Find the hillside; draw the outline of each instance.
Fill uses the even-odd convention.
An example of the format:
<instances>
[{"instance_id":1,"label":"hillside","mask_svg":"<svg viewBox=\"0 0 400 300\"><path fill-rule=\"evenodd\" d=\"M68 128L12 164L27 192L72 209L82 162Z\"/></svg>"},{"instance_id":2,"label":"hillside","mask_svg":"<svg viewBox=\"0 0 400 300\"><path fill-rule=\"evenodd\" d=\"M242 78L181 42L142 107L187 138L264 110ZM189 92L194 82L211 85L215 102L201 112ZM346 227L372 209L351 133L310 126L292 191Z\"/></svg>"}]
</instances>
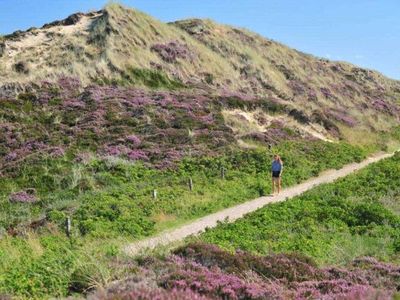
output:
<instances>
[{"instance_id":1,"label":"hillside","mask_svg":"<svg viewBox=\"0 0 400 300\"><path fill-rule=\"evenodd\" d=\"M74 14L63 20L0 37L0 299L50 299L62 297L100 299L216 299L262 299L271 297L335 299L340 296L372 294L388 300L399 288L398 254L399 250L397 190L399 156L366 170L360 182L355 174L345 186L342 199L336 183L276 206L274 217L263 209L229 226L222 224L199 238L219 245L192 244L170 254L133 259L121 251L130 244L228 208L271 193L270 166L273 155L279 153L284 162L283 188L294 186L329 169L339 169L352 162L360 162L373 153L397 150L400 144L400 82L344 62L333 62L305 54L251 32L206 20L192 19L165 24L137 11L114 3L99 11ZM344 257L330 257L338 248ZM233 255L230 240L240 250ZM376 194L382 203L372 206ZM358 259L358 253L375 257ZM245 236L254 236L257 242L246 240ZM279 268L282 261L289 271ZM274 220L286 215L292 219ZM347 239L346 248L342 251L342 242ZM292 222L294 217L305 222ZM330 203L323 202L328 194Z\"/></svg>"},{"instance_id":2,"label":"hillside","mask_svg":"<svg viewBox=\"0 0 400 300\"><path fill-rule=\"evenodd\" d=\"M176 87L198 94L200 90L208 96L213 95L251 99L261 99L265 102L276 103L286 107L283 117L289 116L289 125L293 118L303 123L314 136L331 140L339 137L352 141L358 140L366 144L370 138L375 142L380 130L386 131L398 123L399 115L400 82L389 79L374 71L363 69L347 63L324 60L300 52L245 30L217 24L209 20L186 20L168 24L162 23L138 11L113 4L100 11L87 14L78 13L64 20L47 24L39 29L33 28L24 32L19 31L2 38L0 49L0 94L5 98L13 97L16 92L38 90L44 81L56 82L58 78L67 76L79 79L83 87L93 84L135 87L149 87L153 89ZM227 114L232 122L247 118L263 133L263 124L253 119L254 115L240 116L230 110Z\"/></svg>"}]
</instances>

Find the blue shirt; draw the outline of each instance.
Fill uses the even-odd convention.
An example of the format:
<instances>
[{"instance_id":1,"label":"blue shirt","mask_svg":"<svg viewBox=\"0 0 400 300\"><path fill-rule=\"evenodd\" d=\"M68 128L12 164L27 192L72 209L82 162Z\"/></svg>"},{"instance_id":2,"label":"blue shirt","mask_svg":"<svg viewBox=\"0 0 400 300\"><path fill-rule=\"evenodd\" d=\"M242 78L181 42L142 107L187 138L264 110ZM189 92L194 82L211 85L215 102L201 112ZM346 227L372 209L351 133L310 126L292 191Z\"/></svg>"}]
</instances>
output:
<instances>
[{"instance_id":1,"label":"blue shirt","mask_svg":"<svg viewBox=\"0 0 400 300\"><path fill-rule=\"evenodd\" d=\"M280 172L282 168L282 166L280 162L275 160L272 163L272 171L275 172Z\"/></svg>"}]
</instances>

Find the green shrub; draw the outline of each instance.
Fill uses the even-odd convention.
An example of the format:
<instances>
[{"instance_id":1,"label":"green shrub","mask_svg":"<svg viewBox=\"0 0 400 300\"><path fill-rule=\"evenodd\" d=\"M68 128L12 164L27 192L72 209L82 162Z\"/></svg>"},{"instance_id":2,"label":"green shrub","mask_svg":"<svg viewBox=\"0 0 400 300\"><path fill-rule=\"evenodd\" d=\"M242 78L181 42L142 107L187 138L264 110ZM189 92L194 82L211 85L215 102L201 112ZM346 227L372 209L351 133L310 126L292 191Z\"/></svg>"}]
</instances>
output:
<instances>
[{"instance_id":1,"label":"green shrub","mask_svg":"<svg viewBox=\"0 0 400 300\"><path fill-rule=\"evenodd\" d=\"M384 260L389 259L398 255L400 217L379 201L382 197L392 190L397 189L397 185L400 180L400 154L394 157L380 162L334 183L321 186L283 203L272 204L255 212L232 224L221 224L216 228L208 231L201 237L203 241L220 245L227 249L233 250L237 248L263 254L278 252L290 252L295 251L313 257L320 263L344 263L353 259L357 256L372 255Z\"/></svg>"},{"instance_id":2,"label":"green shrub","mask_svg":"<svg viewBox=\"0 0 400 300\"><path fill-rule=\"evenodd\" d=\"M103 77L95 80L98 84L103 85L127 86L132 85L143 85L154 89L159 88L176 89L183 88L186 86L179 81L175 79L170 79L167 74L160 71L150 69L130 68L123 75L121 79L111 79Z\"/></svg>"},{"instance_id":3,"label":"green shrub","mask_svg":"<svg viewBox=\"0 0 400 300\"><path fill-rule=\"evenodd\" d=\"M100 286L112 280L120 268L110 269L107 263L117 261L120 254L118 245L107 242L111 238L122 236L132 239L144 237L184 221L199 217L268 193L270 189L270 165L273 153L280 153L285 161L284 185L289 186L317 174L327 168L338 168L349 162L362 159L366 154L358 148L340 143L336 144L317 142L286 142L267 150L232 151L218 157L185 158L175 169L156 170L139 163L132 164L122 160L94 159L86 163L73 163L74 155L70 153L61 158L32 161L24 166L21 175L16 174L14 178L0 178L1 227L8 228L21 226L46 216L52 234L45 228L40 229L42 236L33 243L29 238L9 237L0 241L0 293L26 297L66 296L74 291L82 292L96 286ZM218 232L219 241L227 240L234 247L260 252L284 250L288 252L299 251L324 260L338 243L348 240L348 236L362 236L366 232L371 236L369 240L364 239L362 245L374 250L382 247L382 241L373 237L390 233L390 240L398 239L393 228L398 219L378 206L354 204L349 201L340 201L334 204L334 195L347 195L347 187L336 188L325 190L323 200L319 192L308 194L310 205L288 201L285 210L273 205L269 207L270 212L252 220L251 224L234 232L228 230ZM41 201L31 206L15 205L8 201L8 193L28 187L35 188ZM59 225L59 232L64 232L65 217L71 215L74 238L69 240L62 234L56 235L51 224ZM378 183L369 177L370 188L378 189L387 184L383 176ZM77 188L82 177L92 182L89 189ZM266 224L271 228L247 234L247 229L254 225L260 228ZM190 191L187 184L189 176L194 180L194 190ZM155 187L159 193L157 199L152 199L151 193ZM221 166L226 169L225 179L221 179ZM398 243L393 242L392 251L398 250ZM159 215L172 217L164 221ZM249 243L247 238L251 238L254 242ZM350 250L352 245L345 244ZM398 173L394 170L392 176Z\"/></svg>"},{"instance_id":4,"label":"green shrub","mask_svg":"<svg viewBox=\"0 0 400 300\"><path fill-rule=\"evenodd\" d=\"M12 251L13 255L9 256L0 256L3 274L0 278L0 292L21 296L27 298L41 298L49 295L60 296L66 295L68 290L70 272L74 265L75 258L75 254L69 249L65 239L54 236L49 236L41 238L35 242L37 248L32 248L32 240L14 239L6 250ZM36 254L33 249L36 249ZM4 240L2 243L4 247Z\"/></svg>"},{"instance_id":5,"label":"green shrub","mask_svg":"<svg viewBox=\"0 0 400 300\"><path fill-rule=\"evenodd\" d=\"M74 153L68 153L62 158L35 159L24 165L19 176L12 178L0 178L0 218L0 226L6 228L47 216L50 221L61 226L66 216L72 214L73 221L78 223L81 234L93 234L98 236L127 235L138 237L147 236L156 230L153 218L159 214L171 215L180 220L186 220L202 216L253 198L266 195L270 192L270 165L273 153L280 153L284 161L285 168L283 182L284 186L290 186L317 174L326 168L339 168L346 163L361 160L366 154L358 148L347 145L313 141L309 142L284 142L269 150L228 151L224 156L208 157L184 158L177 168L169 170L157 170L146 167L141 163L132 164L120 159L110 160L93 159L87 164L73 163ZM11 192L35 187L41 202L27 206L8 203L8 197ZM195 188L193 192L188 191L187 181L190 176L193 180ZM152 201L151 194L155 187L158 191L158 201ZM224 181L220 177L222 166L226 170Z\"/></svg>"}]
</instances>

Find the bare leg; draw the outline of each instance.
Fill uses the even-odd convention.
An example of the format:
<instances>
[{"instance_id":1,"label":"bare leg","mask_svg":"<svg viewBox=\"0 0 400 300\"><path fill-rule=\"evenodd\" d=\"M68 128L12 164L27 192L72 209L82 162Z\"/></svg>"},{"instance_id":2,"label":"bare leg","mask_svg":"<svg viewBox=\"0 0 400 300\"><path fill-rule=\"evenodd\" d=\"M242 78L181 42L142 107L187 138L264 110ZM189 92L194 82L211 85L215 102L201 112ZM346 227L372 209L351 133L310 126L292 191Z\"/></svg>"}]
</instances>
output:
<instances>
[{"instance_id":1,"label":"bare leg","mask_svg":"<svg viewBox=\"0 0 400 300\"><path fill-rule=\"evenodd\" d=\"M272 196L275 192L275 181L273 177L272 178Z\"/></svg>"},{"instance_id":2,"label":"bare leg","mask_svg":"<svg viewBox=\"0 0 400 300\"><path fill-rule=\"evenodd\" d=\"M278 195L281 191L281 177L279 177L277 181L279 182L277 182L278 184Z\"/></svg>"}]
</instances>

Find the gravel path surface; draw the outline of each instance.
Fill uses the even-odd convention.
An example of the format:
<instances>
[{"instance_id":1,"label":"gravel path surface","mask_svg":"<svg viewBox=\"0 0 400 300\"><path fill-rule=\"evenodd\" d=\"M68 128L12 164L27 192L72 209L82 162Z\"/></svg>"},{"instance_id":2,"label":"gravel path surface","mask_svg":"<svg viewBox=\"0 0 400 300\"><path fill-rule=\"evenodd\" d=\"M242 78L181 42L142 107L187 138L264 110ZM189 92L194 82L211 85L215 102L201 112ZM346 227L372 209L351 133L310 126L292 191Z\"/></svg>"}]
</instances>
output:
<instances>
[{"instance_id":1,"label":"gravel path surface","mask_svg":"<svg viewBox=\"0 0 400 300\"><path fill-rule=\"evenodd\" d=\"M261 197L217 212L203 217L181 227L163 232L153 237L142 240L128 245L124 250L129 255L135 255L147 249L152 249L158 246L164 246L174 242L180 241L189 236L198 234L208 228L215 227L219 221L225 221L232 222L244 216L244 215L254 211L268 204L278 202L284 201L301 194L310 189L318 185L332 182L339 178L346 176L369 165L370 164L389 157L394 154L377 154L359 163L355 163L349 164L338 170L330 170L322 172L318 177L312 178L298 185L290 187L284 190L278 195Z\"/></svg>"}]
</instances>

